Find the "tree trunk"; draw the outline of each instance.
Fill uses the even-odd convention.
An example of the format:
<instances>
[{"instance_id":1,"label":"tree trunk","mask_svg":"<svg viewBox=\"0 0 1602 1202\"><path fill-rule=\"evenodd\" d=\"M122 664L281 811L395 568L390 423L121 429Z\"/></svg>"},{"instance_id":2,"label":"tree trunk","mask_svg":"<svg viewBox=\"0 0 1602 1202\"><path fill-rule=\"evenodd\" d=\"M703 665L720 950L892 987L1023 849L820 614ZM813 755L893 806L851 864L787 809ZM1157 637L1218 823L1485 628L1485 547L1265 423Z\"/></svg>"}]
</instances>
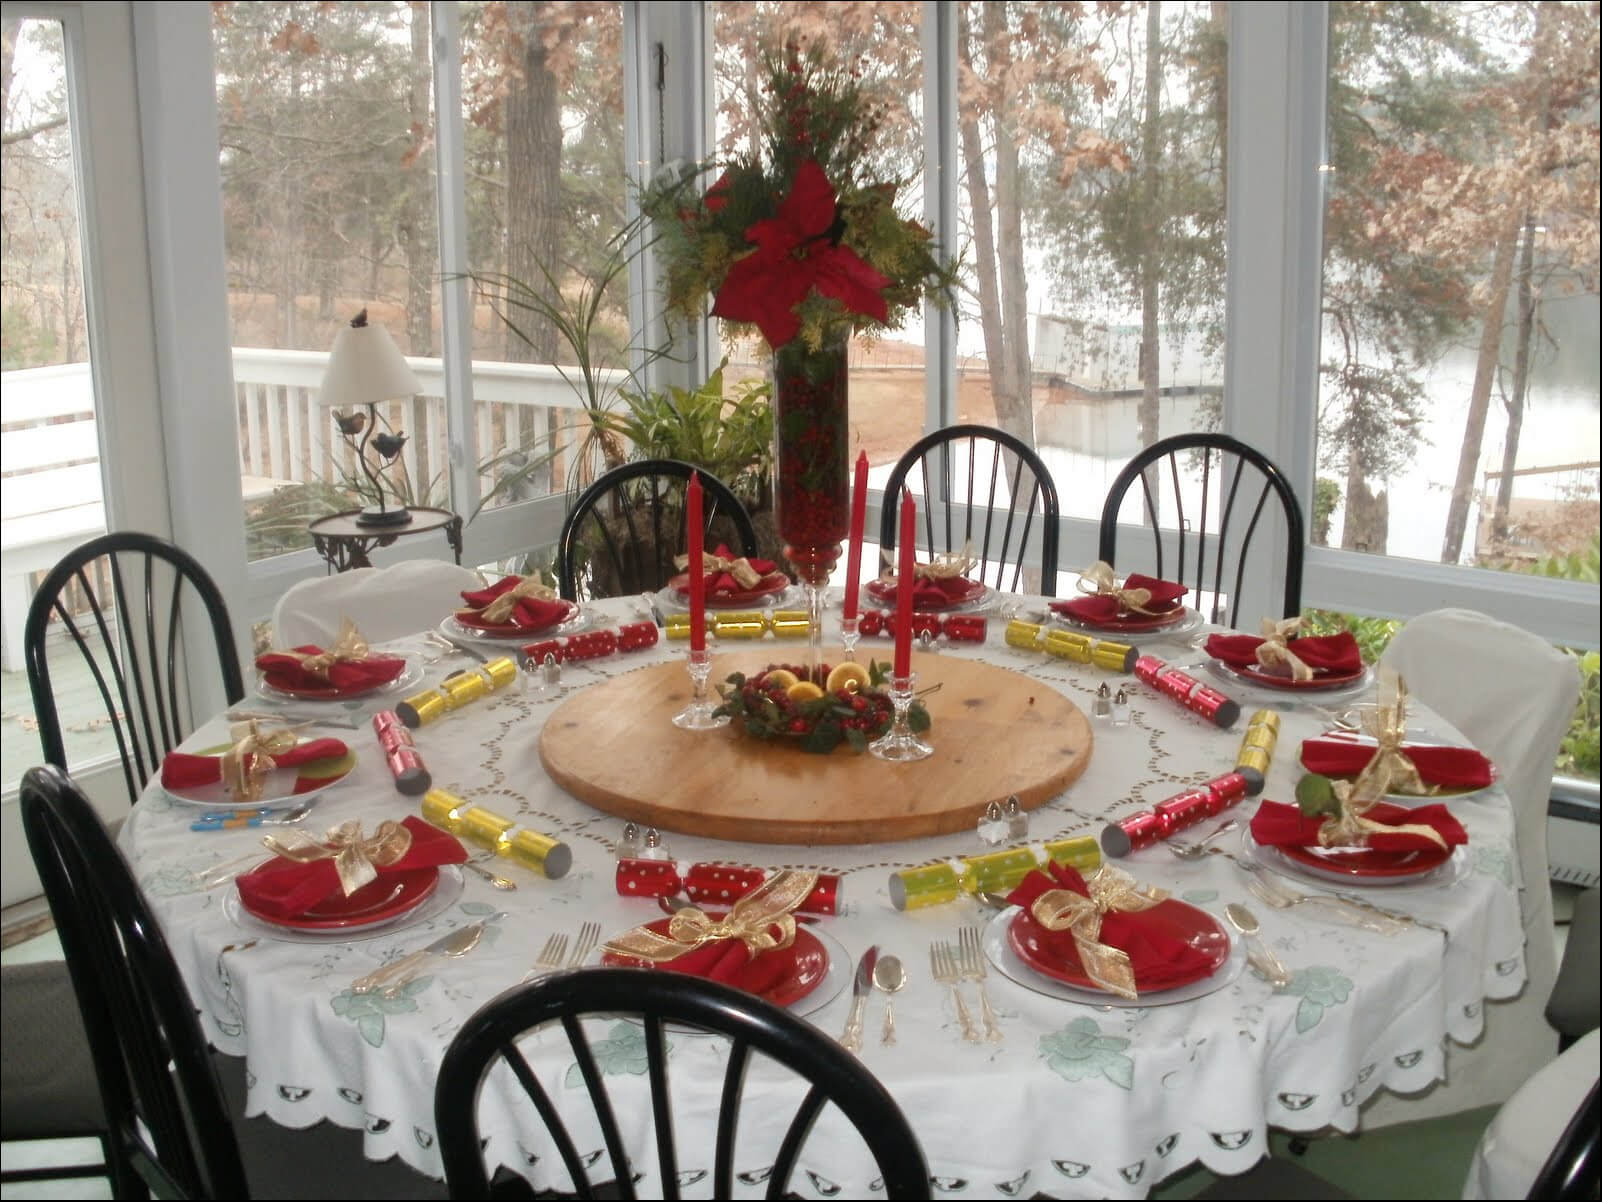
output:
<instances>
[{"instance_id":1,"label":"tree trunk","mask_svg":"<svg viewBox=\"0 0 1602 1202\"><path fill-rule=\"evenodd\" d=\"M409 177L403 217L397 231L406 265L407 281L407 354L432 355L432 279L436 264L435 224L431 216L433 190L429 159L419 154L405 171ZM408 77L408 114L412 131L428 130L432 119L430 101L431 78L430 27L427 5L415 1L409 5L411 59ZM433 448L428 440L428 400L419 396L410 405L418 477L416 484L420 500L432 500L430 486L435 470Z\"/></svg>"},{"instance_id":2,"label":"tree trunk","mask_svg":"<svg viewBox=\"0 0 1602 1202\"><path fill-rule=\"evenodd\" d=\"M1535 302L1531 282L1535 233L1533 217L1527 216L1523 225L1517 283L1518 321L1511 397L1506 401L1507 427L1493 523L1493 536L1498 545L1506 542L1509 532L1509 516L1519 442L1527 398L1530 351L1533 334Z\"/></svg>"},{"instance_id":3,"label":"tree trunk","mask_svg":"<svg viewBox=\"0 0 1602 1202\"><path fill-rule=\"evenodd\" d=\"M1160 419L1159 396L1160 381L1158 212L1160 183L1158 167L1161 72L1161 47L1160 0L1150 0L1147 6L1145 97L1142 131L1142 208L1140 262L1142 325L1139 367L1143 387L1138 416L1142 446L1150 446L1158 440Z\"/></svg>"},{"instance_id":4,"label":"tree trunk","mask_svg":"<svg viewBox=\"0 0 1602 1202\"><path fill-rule=\"evenodd\" d=\"M1228 72L1222 65L1213 74L1213 105L1218 128L1219 148L1219 163L1228 164ZM1227 51L1229 24L1229 4L1224 0L1212 0L1210 12L1210 22L1225 47L1224 54L1227 59ZM1228 192L1229 174L1226 169L1219 172L1220 186L1220 213L1228 213Z\"/></svg>"},{"instance_id":5,"label":"tree trunk","mask_svg":"<svg viewBox=\"0 0 1602 1202\"><path fill-rule=\"evenodd\" d=\"M547 278L558 281L563 273L560 260L560 178L562 135L556 82L548 67L542 34L544 3L523 1L514 5L515 25L524 38L520 77L511 79L505 103L507 150L507 271L510 276L554 301L557 297ZM531 341L526 347L518 339L507 349L512 361L554 363L558 347L558 331L537 313L521 311L519 324Z\"/></svg>"},{"instance_id":6,"label":"tree trunk","mask_svg":"<svg viewBox=\"0 0 1602 1202\"><path fill-rule=\"evenodd\" d=\"M999 272L1004 353L1010 386L1008 407L997 404L997 425L1033 446L1032 369L1029 339L1027 289L1023 258L1022 205L1018 145L1012 126L1011 105L998 94L994 119L994 151L996 162L997 253ZM989 65L995 78L1003 80L1010 65L1010 36L1004 4L986 4L983 9L987 55L995 59Z\"/></svg>"},{"instance_id":7,"label":"tree trunk","mask_svg":"<svg viewBox=\"0 0 1602 1202\"><path fill-rule=\"evenodd\" d=\"M1346 504L1341 543L1342 549L1379 554L1386 554L1388 537L1388 497L1385 491L1374 493L1367 483L1367 467L1355 446L1349 454L1345 492Z\"/></svg>"},{"instance_id":8,"label":"tree trunk","mask_svg":"<svg viewBox=\"0 0 1602 1202\"><path fill-rule=\"evenodd\" d=\"M1523 215L1520 208L1510 205L1497 236L1487 304L1483 317L1475 374L1465 421L1464 435L1448 512L1441 559L1443 563L1456 564L1460 561L1470 505L1473 496L1492 386L1499 360L1506 303L1511 284L1512 270Z\"/></svg>"},{"instance_id":9,"label":"tree trunk","mask_svg":"<svg viewBox=\"0 0 1602 1202\"><path fill-rule=\"evenodd\" d=\"M1016 389L1009 378L1010 365L1006 354L998 288L994 228L992 224L991 200L986 173L977 105L960 113L959 121L965 176L972 214L975 267L982 332L994 406L999 420L1003 411L1011 412L1015 403ZM972 72L971 32L967 4L959 4L959 51L964 65Z\"/></svg>"}]
</instances>

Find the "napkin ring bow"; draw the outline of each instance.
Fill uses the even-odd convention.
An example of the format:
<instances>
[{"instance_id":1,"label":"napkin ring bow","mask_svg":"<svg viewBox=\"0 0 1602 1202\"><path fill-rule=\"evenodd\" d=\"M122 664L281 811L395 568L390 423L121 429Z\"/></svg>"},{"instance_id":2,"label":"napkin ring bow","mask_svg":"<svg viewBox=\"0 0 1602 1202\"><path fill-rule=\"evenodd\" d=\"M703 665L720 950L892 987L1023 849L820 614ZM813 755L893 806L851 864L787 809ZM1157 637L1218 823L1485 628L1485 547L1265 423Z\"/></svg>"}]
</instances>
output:
<instances>
[{"instance_id":1,"label":"napkin ring bow","mask_svg":"<svg viewBox=\"0 0 1602 1202\"><path fill-rule=\"evenodd\" d=\"M517 584L494 598L480 613L480 618L487 623L497 625L509 621L519 602L526 599L537 600L555 600L558 594L535 576L520 577Z\"/></svg>"},{"instance_id":2,"label":"napkin ring bow","mask_svg":"<svg viewBox=\"0 0 1602 1202\"><path fill-rule=\"evenodd\" d=\"M382 821L371 836L363 836L361 822L352 819L332 829L318 839L299 831L289 832L282 836L265 836L263 844L279 857L306 864L332 858L344 895L348 896L377 878L379 868L393 865L406 855L412 844L412 832L403 825L392 820Z\"/></svg>"},{"instance_id":3,"label":"napkin ring bow","mask_svg":"<svg viewBox=\"0 0 1602 1202\"><path fill-rule=\"evenodd\" d=\"M1277 621L1271 618L1262 618L1261 625L1263 640L1255 650L1256 661L1265 669L1272 671L1277 667L1284 669L1280 674L1288 673L1295 681L1308 681L1314 678L1314 670L1288 648L1288 639L1299 631L1303 620L1299 616Z\"/></svg>"},{"instance_id":4,"label":"napkin ring bow","mask_svg":"<svg viewBox=\"0 0 1602 1202\"><path fill-rule=\"evenodd\" d=\"M1030 906L1031 916L1044 928L1054 931L1070 930L1086 973L1098 986L1132 1001L1138 997L1131 963L1126 951L1100 943L1102 916L1109 911L1136 912L1150 908L1166 898L1168 893L1155 887L1139 885L1127 872L1110 865L1105 865L1085 880L1088 896L1069 889L1053 889L1039 895Z\"/></svg>"},{"instance_id":5,"label":"napkin ring bow","mask_svg":"<svg viewBox=\"0 0 1602 1202\"><path fill-rule=\"evenodd\" d=\"M702 577L727 573L745 590L756 588L764 577L757 572L746 557L728 558L703 550L702 557ZM688 555L679 555L673 560L677 569L686 570L689 560Z\"/></svg>"},{"instance_id":6,"label":"napkin ring bow","mask_svg":"<svg viewBox=\"0 0 1602 1202\"><path fill-rule=\"evenodd\" d=\"M1076 584L1079 591L1088 595L1113 597L1122 609L1154 617L1155 612L1145 607L1151 602L1151 590L1143 588L1119 588L1114 571L1110 564L1098 560L1081 574Z\"/></svg>"},{"instance_id":7,"label":"napkin ring bow","mask_svg":"<svg viewBox=\"0 0 1602 1202\"><path fill-rule=\"evenodd\" d=\"M297 659L302 669L326 681L332 667L338 662L358 662L366 660L370 653L369 643L350 619L342 619L341 629L334 644L327 650L314 654L289 651L282 653Z\"/></svg>"},{"instance_id":8,"label":"napkin ring bow","mask_svg":"<svg viewBox=\"0 0 1602 1202\"><path fill-rule=\"evenodd\" d=\"M797 927L792 912L816 888L817 872L786 869L774 875L753 892L738 900L723 919L714 921L697 907L687 906L673 914L666 936L641 925L607 941L602 950L655 963L670 961L707 943L732 938L741 940L752 957L792 945Z\"/></svg>"},{"instance_id":9,"label":"napkin ring bow","mask_svg":"<svg viewBox=\"0 0 1602 1202\"><path fill-rule=\"evenodd\" d=\"M1371 833L1404 834L1425 838L1444 851L1448 846L1438 831L1424 823L1386 825L1365 817L1378 798L1391 791L1426 794L1432 790L1424 784L1415 764L1400 750L1405 735L1407 690L1404 681L1398 676L1393 702L1379 703L1371 713L1364 714L1363 727L1378 743L1374 756L1353 781L1334 781L1333 790L1340 809L1338 814L1325 820L1318 832L1320 846L1365 846Z\"/></svg>"},{"instance_id":10,"label":"napkin ring bow","mask_svg":"<svg viewBox=\"0 0 1602 1202\"><path fill-rule=\"evenodd\" d=\"M938 581L964 577L980 560L973 555L969 546L965 544L961 552L944 551L932 553L929 562L917 562L914 567L914 579ZM896 566L892 559L893 552L881 549L881 555L887 566L881 578L893 583L896 575Z\"/></svg>"},{"instance_id":11,"label":"napkin ring bow","mask_svg":"<svg viewBox=\"0 0 1602 1202\"><path fill-rule=\"evenodd\" d=\"M256 719L231 726L229 734L234 743L221 757L221 778L229 796L248 801L261 797L266 776L277 766L272 756L286 752L296 745L299 737L291 730L284 728L263 730Z\"/></svg>"}]
</instances>

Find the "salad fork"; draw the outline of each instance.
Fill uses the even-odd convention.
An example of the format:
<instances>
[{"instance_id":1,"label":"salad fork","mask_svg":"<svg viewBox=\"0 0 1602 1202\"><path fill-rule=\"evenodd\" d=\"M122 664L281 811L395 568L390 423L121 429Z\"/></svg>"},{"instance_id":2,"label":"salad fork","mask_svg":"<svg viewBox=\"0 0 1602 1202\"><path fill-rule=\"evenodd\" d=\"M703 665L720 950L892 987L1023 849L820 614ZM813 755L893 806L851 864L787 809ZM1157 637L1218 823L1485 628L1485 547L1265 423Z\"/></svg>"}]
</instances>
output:
<instances>
[{"instance_id":1,"label":"salad fork","mask_svg":"<svg viewBox=\"0 0 1602 1202\"><path fill-rule=\"evenodd\" d=\"M1326 894L1305 894L1265 880L1261 874L1253 874L1247 882L1248 888L1259 900L1276 909L1286 909L1305 904L1322 905L1329 913L1341 915L1356 925L1379 934L1393 935L1402 929L1403 924L1394 919L1371 913L1345 899Z\"/></svg>"},{"instance_id":2,"label":"salad fork","mask_svg":"<svg viewBox=\"0 0 1602 1202\"><path fill-rule=\"evenodd\" d=\"M566 967L571 970L581 967L599 940L600 928L598 922L588 921L582 925L581 930L575 941L572 953L567 962Z\"/></svg>"},{"instance_id":3,"label":"salad fork","mask_svg":"<svg viewBox=\"0 0 1602 1202\"><path fill-rule=\"evenodd\" d=\"M567 935L553 932L549 937L530 970L525 974L520 983L527 983L547 976L561 969L565 960L567 948Z\"/></svg>"},{"instance_id":4,"label":"salad fork","mask_svg":"<svg viewBox=\"0 0 1602 1202\"><path fill-rule=\"evenodd\" d=\"M963 1037L967 1042L978 1043L982 1041L960 992L959 985L961 978L955 953L948 942L933 942L930 947L932 975L937 982L949 986Z\"/></svg>"},{"instance_id":5,"label":"salad fork","mask_svg":"<svg viewBox=\"0 0 1602 1202\"><path fill-rule=\"evenodd\" d=\"M1000 1042L1004 1038L984 984L987 973L981 948L979 928L972 926L965 926L959 929L959 949L963 979L973 981L977 985L986 1040L990 1042Z\"/></svg>"}]
</instances>

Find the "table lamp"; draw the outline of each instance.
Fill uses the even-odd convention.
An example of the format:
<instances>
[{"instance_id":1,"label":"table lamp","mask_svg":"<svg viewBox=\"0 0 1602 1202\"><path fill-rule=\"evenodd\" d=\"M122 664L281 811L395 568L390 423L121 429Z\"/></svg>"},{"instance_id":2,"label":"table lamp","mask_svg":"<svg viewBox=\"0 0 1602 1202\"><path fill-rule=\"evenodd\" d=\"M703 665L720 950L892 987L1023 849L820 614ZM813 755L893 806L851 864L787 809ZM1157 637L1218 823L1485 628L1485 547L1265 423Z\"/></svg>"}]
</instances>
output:
<instances>
[{"instance_id":1,"label":"table lamp","mask_svg":"<svg viewBox=\"0 0 1602 1202\"><path fill-rule=\"evenodd\" d=\"M386 502L384 483L365 451L370 440L383 460L383 468L391 465L405 444L406 434L387 432L374 437L377 424L377 406L381 401L414 396L423 387L385 328L369 324L365 307L336 337L320 389L319 402L336 410L334 417L341 435L355 448L359 464L371 487L377 504L366 506L355 519L358 525L384 527L403 525L411 521L411 515L404 504ZM366 405L367 415L339 413L339 407Z\"/></svg>"}]
</instances>

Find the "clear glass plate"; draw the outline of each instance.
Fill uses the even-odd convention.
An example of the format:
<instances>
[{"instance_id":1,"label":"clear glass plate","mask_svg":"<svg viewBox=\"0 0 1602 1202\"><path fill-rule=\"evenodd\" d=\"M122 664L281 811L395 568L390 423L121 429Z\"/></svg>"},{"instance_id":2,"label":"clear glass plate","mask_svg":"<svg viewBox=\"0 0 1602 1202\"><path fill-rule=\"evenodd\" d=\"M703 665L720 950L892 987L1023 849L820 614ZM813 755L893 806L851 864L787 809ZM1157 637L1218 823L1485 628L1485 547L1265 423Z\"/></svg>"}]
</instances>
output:
<instances>
[{"instance_id":1,"label":"clear glass plate","mask_svg":"<svg viewBox=\"0 0 1602 1202\"><path fill-rule=\"evenodd\" d=\"M367 925L320 930L281 926L258 917L246 911L240 901L237 887L230 887L224 900L224 913L237 927L253 936L287 942L318 944L359 942L387 934L398 928L430 921L444 913L460 898L465 886L461 869L454 864L440 867L439 885L426 900L409 910Z\"/></svg>"}]
</instances>

